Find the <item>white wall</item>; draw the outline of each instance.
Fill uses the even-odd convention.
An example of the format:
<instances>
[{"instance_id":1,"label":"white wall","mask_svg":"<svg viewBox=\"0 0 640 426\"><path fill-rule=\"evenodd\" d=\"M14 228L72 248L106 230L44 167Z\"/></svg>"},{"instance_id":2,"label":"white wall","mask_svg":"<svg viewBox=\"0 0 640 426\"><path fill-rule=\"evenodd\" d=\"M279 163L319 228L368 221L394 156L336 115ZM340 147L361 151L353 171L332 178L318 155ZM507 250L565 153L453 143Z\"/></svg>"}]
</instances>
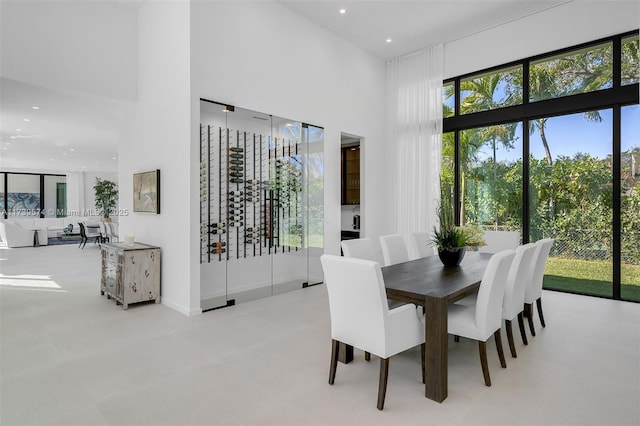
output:
<instances>
[{"instance_id":1,"label":"white wall","mask_svg":"<svg viewBox=\"0 0 640 426\"><path fill-rule=\"evenodd\" d=\"M369 233L377 232L386 226L382 214L385 196L379 192L383 178L383 155L375 147L384 144L384 63L288 9L272 2L192 2L192 104L195 112L199 97L227 103L250 109L325 127L325 252L339 253L340 225L340 132L362 135L371 149L363 165L368 176L367 188L363 195L363 226ZM192 116L192 128L198 128L198 113ZM194 134L193 147L198 143Z\"/></svg>"},{"instance_id":2,"label":"white wall","mask_svg":"<svg viewBox=\"0 0 640 426\"><path fill-rule=\"evenodd\" d=\"M444 78L450 78L539 54L545 53L628 31L637 30L640 26L640 1L604 1L572 1L536 14L445 44L445 57Z\"/></svg>"},{"instance_id":3,"label":"white wall","mask_svg":"<svg viewBox=\"0 0 640 426\"><path fill-rule=\"evenodd\" d=\"M2 1L0 49L1 55L1 76L41 86L98 94L116 98L135 100L137 93L137 61L136 9L111 1L99 0L82 2L78 1L29 0L25 1Z\"/></svg>"},{"instance_id":4,"label":"white wall","mask_svg":"<svg viewBox=\"0 0 640 426\"><path fill-rule=\"evenodd\" d=\"M199 124L199 97L325 127L325 169L324 227L325 252L339 254L341 218L340 193L340 146L341 132L362 135L371 148L370 155L363 160L363 166L370 176L362 200L363 217L368 219L363 225L373 234L384 233L385 222L383 213L385 197L380 191L384 161L382 150L375 148L384 144L384 62L376 58L274 2L193 2L191 6L191 98L192 106L191 129L197 129ZM192 199L193 212L192 233L194 251L198 246L198 134L192 133Z\"/></svg>"},{"instance_id":5,"label":"white wall","mask_svg":"<svg viewBox=\"0 0 640 426\"><path fill-rule=\"evenodd\" d=\"M134 234L137 241L159 246L162 250L162 275L161 289L162 303L189 316L200 312L199 299L194 303L191 297L191 283L194 279L192 267L198 265L198 251L191 248L191 241L198 236L197 230L189 225L194 222L190 214L191 167L190 148L191 132L190 115L189 3L180 1L164 1L160 2L145 2L139 7L138 24L138 108L131 122L131 128L125 131L124 141L119 147L119 170L120 208L129 210L131 215L120 217L119 235ZM133 173L161 169L161 213L157 215L133 213Z\"/></svg>"}]
</instances>

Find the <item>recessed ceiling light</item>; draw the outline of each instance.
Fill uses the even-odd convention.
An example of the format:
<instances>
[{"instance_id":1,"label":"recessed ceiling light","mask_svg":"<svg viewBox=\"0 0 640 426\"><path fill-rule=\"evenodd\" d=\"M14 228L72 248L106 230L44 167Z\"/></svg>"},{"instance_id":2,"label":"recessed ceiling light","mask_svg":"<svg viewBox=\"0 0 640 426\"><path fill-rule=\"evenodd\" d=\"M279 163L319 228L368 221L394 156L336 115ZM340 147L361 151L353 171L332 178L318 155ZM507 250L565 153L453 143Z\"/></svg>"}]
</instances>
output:
<instances>
[{"instance_id":1,"label":"recessed ceiling light","mask_svg":"<svg viewBox=\"0 0 640 426\"><path fill-rule=\"evenodd\" d=\"M346 9L342 8L339 10L340 15L341 14L346 14Z\"/></svg>"},{"instance_id":2,"label":"recessed ceiling light","mask_svg":"<svg viewBox=\"0 0 640 426\"><path fill-rule=\"evenodd\" d=\"M55 159L51 158L48 160L52 161Z\"/></svg>"},{"instance_id":3,"label":"recessed ceiling light","mask_svg":"<svg viewBox=\"0 0 640 426\"><path fill-rule=\"evenodd\" d=\"M386 41L386 43L391 43L392 41L392 39L391 38L387 38Z\"/></svg>"},{"instance_id":4,"label":"recessed ceiling light","mask_svg":"<svg viewBox=\"0 0 640 426\"><path fill-rule=\"evenodd\" d=\"M16 138L16 136L12 136L9 138L14 139Z\"/></svg>"},{"instance_id":5,"label":"recessed ceiling light","mask_svg":"<svg viewBox=\"0 0 640 426\"><path fill-rule=\"evenodd\" d=\"M62 153L63 157L64 156L68 154L65 152Z\"/></svg>"},{"instance_id":6,"label":"recessed ceiling light","mask_svg":"<svg viewBox=\"0 0 640 426\"><path fill-rule=\"evenodd\" d=\"M36 110L41 109L37 106L32 106L32 109Z\"/></svg>"},{"instance_id":7,"label":"recessed ceiling light","mask_svg":"<svg viewBox=\"0 0 640 426\"><path fill-rule=\"evenodd\" d=\"M31 121L27 118L23 119L23 121L27 122Z\"/></svg>"},{"instance_id":8,"label":"recessed ceiling light","mask_svg":"<svg viewBox=\"0 0 640 426\"><path fill-rule=\"evenodd\" d=\"M70 148L70 152L71 150L72 152L76 150L74 148Z\"/></svg>"},{"instance_id":9,"label":"recessed ceiling light","mask_svg":"<svg viewBox=\"0 0 640 426\"><path fill-rule=\"evenodd\" d=\"M21 132L22 130L23 129L17 128L16 131Z\"/></svg>"},{"instance_id":10,"label":"recessed ceiling light","mask_svg":"<svg viewBox=\"0 0 640 426\"><path fill-rule=\"evenodd\" d=\"M116 157L112 157L113 161L114 160L118 159Z\"/></svg>"}]
</instances>

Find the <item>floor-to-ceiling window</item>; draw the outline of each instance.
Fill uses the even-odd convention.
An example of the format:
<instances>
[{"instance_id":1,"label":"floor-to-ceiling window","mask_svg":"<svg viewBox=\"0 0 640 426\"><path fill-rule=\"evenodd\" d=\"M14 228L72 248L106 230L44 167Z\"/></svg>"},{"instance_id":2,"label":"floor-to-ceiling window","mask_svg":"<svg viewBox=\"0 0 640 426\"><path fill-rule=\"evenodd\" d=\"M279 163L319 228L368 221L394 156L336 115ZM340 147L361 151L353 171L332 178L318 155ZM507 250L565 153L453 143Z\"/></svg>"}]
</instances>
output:
<instances>
[{"instance_id":1,"label":"floor-to-ceiling window","mask_svg":"<svg viewBox=\"0 0 640 426\"><path fill-rule=\"evenodd\" d=\"M443 93L444 121L442 191L455 205L457 223L477 225L487 229L519 230L524 243L551 236L555 241L545 272L544 288L630 300L640 300L640 203L639 187L640 134L638 35L637 31L596 41L458 77L445 82Z\"/></svg>"}]
</instances>

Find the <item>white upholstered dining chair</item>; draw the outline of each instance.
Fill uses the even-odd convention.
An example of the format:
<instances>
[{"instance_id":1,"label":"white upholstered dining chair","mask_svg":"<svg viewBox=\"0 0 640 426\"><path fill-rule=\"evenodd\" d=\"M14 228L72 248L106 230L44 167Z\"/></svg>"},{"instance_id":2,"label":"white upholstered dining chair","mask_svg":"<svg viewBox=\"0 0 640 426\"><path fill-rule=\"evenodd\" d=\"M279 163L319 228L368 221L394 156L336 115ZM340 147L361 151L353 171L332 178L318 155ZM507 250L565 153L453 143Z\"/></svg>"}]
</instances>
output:
<instances>
[{"instance_id":1,"label":"white upholstered dining chair","mask_svg":"<svg viewBox=\"0 0 640 426\"><path fill-rule=\"evenodd\" d=\"M321 260L329 300L332 346L329 379L329 384L333 385L335 380L338 358L339 343L350 345L380 357L380 369L377 408L383 410L388 377L389 357L419 345L422 350L422 376L424 382L424 326L414 304L406 304L393 309L388 308L384 283L379 263L374 261L329 255L322 255Z\"/></svg>"},{"instance_id":2,"label":"white upholstered dining chair","mask_svg":"<svg viewBox=\"0 0 640 426\"><path fill-rule=\"evenodd\" d=\"M486 353L486 342L493 334L502 368L506 368L506 362L503 351L500 331L502 319L502 305L507 278L515 252L510 249L494 254L491 258L483 275L479 289L475 306L467 306L455 304L449 306L448 317L448 333L478 341L480 358L485 383L486 387L491 385Z\"/></svg>"},{"instance_id":3,"label":"white upholstered dining chair","mask_svg":"<svg viewBox=\"0 0 640 426\"><path fill-rule=\"evenodd\" d=\"M512 321L517 318L520 332L523 344L528 344L524 326L523 311L524 294L530 278L530 272L533 258L537 247L532 242L518 247L515 251L515 255L507 279L502 310L502 317L505 321L505 326L510 350L512 357L516 358L517 354L512 329Z\"/></svg>"},{"instance_id":4,"label":"white upholstered dining chair","mask_svg":"<svg viewBox=\"0 0 640 426\"><path fill-rule=\"evenodd\" d=\"M379 239L385 264L387 266L409 261L409 256L406 243L402 235L396 234L380 236Z\"/></svg>"},{"instance_id":5,"label":"white upholstered dining chair","mask_svg":"<svg viewBox=\"0 0 640 426\"><path fill-rule=\"evenodd\" d=\"M411 258L415 259L427 257L436 254L434 247L431 243L431 234L427 232L416 232L411 234L410 239L410 244L412 251Z\"/></svg>"},{"instance_id":6,"label":"white upholstered dining chair","mask_svg":"<svg viewBox=\"0 0 640 426\"><path fill-rule=\"evenodd\" d=\"M524 326L523 311L524 294L530 278L530 271L533 259L537 246L533 242L516 248L515 253L506 281L504 296L502 307L502 317L505 321L505 326L510 350L512 357L517 358L517 353L513 336L512 325L512 321L517 318L520 332L523 344L527 345L528 343ZM475 306L478 293L475 293L455 303L467 306Z\"/></svg>"},{"instance_id":7,"label":"white upholstered dining chair","mask_svg":"<svg viewBox=\"0 0 640 426\"><path fill-rule=\"evenodd\" d=\"M344 240L340 242L344 256L346 257L362 259L375 261L381 264L383 264L381 257L378 252L373 240L366 238Z\"/></svg>"},{"instance_id":8,"label":"white upholstered dining chair","mask_svg":"<svg viewBox=\"0 0 640 426\"><path fill-rule=\"evenodd\" d=\"M535 336L535 330L533 322L533 303L536 302L537 306L538 314L542 327L546 327L543 313L541 301L544 271L550 251L553 244L554 240L549 238L539 240L535 243L537 247L532 263L530 273L530 279L525 290L524 303L524 314L527 318L531 334Z\"/></svg>"}]
</instances>

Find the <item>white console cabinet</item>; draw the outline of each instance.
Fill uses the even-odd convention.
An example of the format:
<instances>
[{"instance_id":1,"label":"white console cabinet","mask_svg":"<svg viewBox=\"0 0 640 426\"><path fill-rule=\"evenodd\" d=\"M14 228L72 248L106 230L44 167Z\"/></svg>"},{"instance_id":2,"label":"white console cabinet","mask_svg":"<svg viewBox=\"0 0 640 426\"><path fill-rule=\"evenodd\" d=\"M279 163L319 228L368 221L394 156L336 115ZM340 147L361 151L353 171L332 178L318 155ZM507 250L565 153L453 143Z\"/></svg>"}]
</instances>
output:
<instances>
[{"instance_id":1,"label":"white console cabinet","mask_svg":"<svg viewBox=\"0 0 640 426\"><path fill-rule=\"evenodd\" d=\"M137 243L109 243L101 245L102 263L101 294L114 299L126 310L129 304L152 300L156 303L160 303L161 249L158 247L136 242Z\"/></svg>"}]
</instances>

